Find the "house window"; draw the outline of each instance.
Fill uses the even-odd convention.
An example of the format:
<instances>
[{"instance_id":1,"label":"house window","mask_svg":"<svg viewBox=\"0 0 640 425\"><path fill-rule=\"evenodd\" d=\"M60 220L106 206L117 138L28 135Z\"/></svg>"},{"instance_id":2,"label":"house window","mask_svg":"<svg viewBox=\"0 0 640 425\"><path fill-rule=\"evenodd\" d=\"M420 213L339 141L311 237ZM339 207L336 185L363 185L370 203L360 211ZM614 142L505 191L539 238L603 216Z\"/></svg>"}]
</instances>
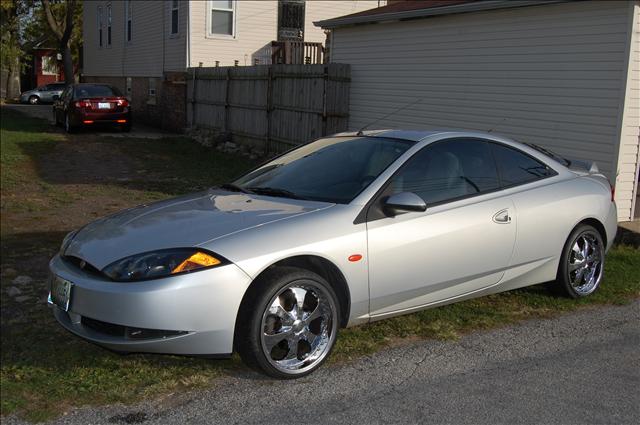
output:
<instances>
[{"instance_id":1,"label":"house window","mask_svg":"<svg viewBox=\"0 0 640 425\"><path fill-rule=\"evenodd\" d=\"M156 102L156 78L149 78L148 81L148 103L151 104L155 104Z\"/></svg>"},{"instance_id":2,"label":"house window","mask_svg":"<svg viewBox=\"0 0 640 425\"><path fill-rule=\"evenodd\" d=\"M132 3L134 3L130 0L126 0L125 2L126 24L126 38L127 42L131 42L132 38Z\"/></svg>"},{"instance_id":3,"label":"house window","mask_svg":"<svg viewBox=\"0 0 640 425\"><path fill-rule=\"evenodd\" d=\"M236 1L232 0L210 0L210 24L209 33L212 35L219 35L234 36L235 32L235 19Z\"/></svg>"},{"instance_id":4,"label":"house window","mask_svg":"<svg viewBox=\"0 0 640 425\"><path fill-rule=\"evenodd\" d=\"M111 5L107 5L107 46L110 47L112 43L112 9Z\"/></svg>"},{"instance_id":5,"label":"house window","mask_svg":"<svg viewBox=\"0 0 640 425\"><path fill-rule=\"evenodd\" d=\"M41 61L42 75L58 75L58 70L57 61L55 57L51 56L42 56Z\"/></svg>"},{"instance_id":6,"label":"house window","mask_svg":"<svg viewBox=\"0 0 640 425\"><path fill-rule=\"evenodd\" d=\"M179 1L177 0L172 0L171 3L171 34L177 34L179 30L179 26L178 22L179 16Z\"/></svg>"},{"instance_id":7,"label":"house window","mask_svg":"<svg viewBox=\"0 0 640 425\"><path fill-rule=\"evenodd\" d=\"M131 100L132 94L132 78L127 76L125 84L126 97L130 100Z\"/></svg>"},{"instance_id":8,"label":"house window","mask_svg":"<svg viewBox=\"0 0 640 425\"><path fill-rule=\"evenodd\" d=\"M103 47L103 11L101 6L97 6L97 19L98 35L99 47Z\"/></svg>"}]
</instances>

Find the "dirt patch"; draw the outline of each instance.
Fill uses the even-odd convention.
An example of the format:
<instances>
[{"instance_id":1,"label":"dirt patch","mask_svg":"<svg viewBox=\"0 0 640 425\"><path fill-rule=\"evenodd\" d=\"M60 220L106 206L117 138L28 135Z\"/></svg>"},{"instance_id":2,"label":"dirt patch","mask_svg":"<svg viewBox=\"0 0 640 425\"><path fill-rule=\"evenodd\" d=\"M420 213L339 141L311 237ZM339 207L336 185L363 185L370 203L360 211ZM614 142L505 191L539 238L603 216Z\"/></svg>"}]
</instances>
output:
<instances>
[{"instance_id":1,"label":"dirt patch","mask_svg":"<svg viewBox=\"0 0 640 425\"><path fill-rule=\"evenodd\" d=\"M36 162L36 170L42 180L52 184L75 184L98 183L120 181L126 181L135 168L134 161L123 154L117 144L91 140L87 137L76 136L64 142L58 143L50 154Z\"/></svg>"}]
</instances>

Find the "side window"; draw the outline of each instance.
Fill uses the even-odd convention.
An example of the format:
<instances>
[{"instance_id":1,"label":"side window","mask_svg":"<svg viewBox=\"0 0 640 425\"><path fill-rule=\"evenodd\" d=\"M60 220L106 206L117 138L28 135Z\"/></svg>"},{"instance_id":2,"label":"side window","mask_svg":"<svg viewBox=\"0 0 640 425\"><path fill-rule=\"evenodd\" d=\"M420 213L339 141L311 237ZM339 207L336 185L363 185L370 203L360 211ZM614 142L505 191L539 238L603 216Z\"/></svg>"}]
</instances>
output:
<instances>
[{"instance_id":1,"label":"side window","mask_svg":"<svg viewBox=\"0 0 640 425\"><path fill-rule=\"evenodd\" d=\"M555 175L556 173L549 167L528 155L515 149L496 143L491 143L500 176L503 186L510 186L522 184L530 182Z\"/></svg>"},{"instance_id":2,"label":"side window","mask_svg":"<svg viewBox=\"0 0 640 425\"><path fill-rule=\"evenodd\" d=\"M495 163L488 143L480 140L450 140L437 143L426 147L411 158L407 163L391 180L391 194L403 192L412 192L418 195L429 205L498 189L499 183Z\"/></svg>"}]
</instances>

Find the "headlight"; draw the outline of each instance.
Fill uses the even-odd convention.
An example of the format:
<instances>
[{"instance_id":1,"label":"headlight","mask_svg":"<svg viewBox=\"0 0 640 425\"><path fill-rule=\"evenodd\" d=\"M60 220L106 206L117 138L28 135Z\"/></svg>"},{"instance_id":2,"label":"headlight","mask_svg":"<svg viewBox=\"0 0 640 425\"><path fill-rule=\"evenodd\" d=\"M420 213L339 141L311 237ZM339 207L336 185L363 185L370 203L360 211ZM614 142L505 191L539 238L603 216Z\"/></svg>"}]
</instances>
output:
<instances>
[{"instance_id":1,"label":"headlight","mask_svg":"<svg viewBox=\"0 0 640 425\"><path fill-rule=\"evenodd\" d=\"M61 244L60 249L59 251L60 255L64 255L64 253L73 239L74 236L76 235L77 231L72 231L67 234L64 238Z\"/></svg>"},{"instance_id":2,"label":"headlight","mask_svg":"<svg viewBox=\"0 0 640 425\"><path fill-rule=\"evenodd\" d=\"M138 281L166 277L172 275L206 269L224 264L228 261L202 249L184 248L177 249L168 249L134 255L117 261L105 267L102 271L111 279L117 281Z\"/></svg>"}]
</instances>

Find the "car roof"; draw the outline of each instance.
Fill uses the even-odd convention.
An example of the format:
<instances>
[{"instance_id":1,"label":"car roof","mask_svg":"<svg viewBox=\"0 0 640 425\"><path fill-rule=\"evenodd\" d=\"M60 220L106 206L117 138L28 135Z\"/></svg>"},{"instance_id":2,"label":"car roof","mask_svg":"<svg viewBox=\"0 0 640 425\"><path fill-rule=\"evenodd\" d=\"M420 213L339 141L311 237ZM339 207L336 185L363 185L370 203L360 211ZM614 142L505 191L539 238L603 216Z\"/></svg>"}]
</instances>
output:
<instances>
[{"instance_id":1,"label":"car roof","mask_svg":"<svg viewBox=\"0 0 640 425\"><path fill-rule=\"evenodd\" d=\"M454 135L457 137L463 137L486 138L494 140L505 139L489 132L485 132L457 129L422 130L383 129L379 130L369 130L358 132L346 132L335 134L334 137L350 137L361 136L400 139L415 142L419 142L436 135Z\"/></svg>"}]
</instances>

